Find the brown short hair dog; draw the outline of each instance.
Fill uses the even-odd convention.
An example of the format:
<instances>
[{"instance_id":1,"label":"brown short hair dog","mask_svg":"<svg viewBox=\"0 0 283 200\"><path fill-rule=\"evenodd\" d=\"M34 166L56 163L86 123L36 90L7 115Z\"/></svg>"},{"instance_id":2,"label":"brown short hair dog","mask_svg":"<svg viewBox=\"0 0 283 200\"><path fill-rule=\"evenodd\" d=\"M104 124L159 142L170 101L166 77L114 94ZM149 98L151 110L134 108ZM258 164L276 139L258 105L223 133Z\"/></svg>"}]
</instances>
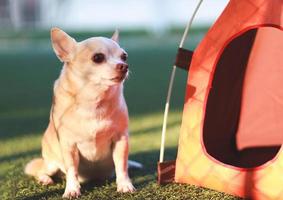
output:
<instances>
[{"instance_id":1,"label":"brown short hair dog","mask_svg":"<svg viewBox=\"0 0 283 200\"><path fill-rule=\"evenodd\" d=\"M123 81L128 76L127 53L118 45L118 32L116 31L111 39L100 37L94 37L81 42L77 42L67 34L58 28L52 28L51 33L52 45L55 52L58 57L64 64L60 76L56 81L54 85L54 101L50 116L50 121L47 129L44 134L42 141L42 158L35 159L28 163L25 169L25 173L34 176L43 184L51 184L53 181L51 177L59 170L66 174L66 187L63 197L70 198L80 196L80 182L95 179L103 180L111 176L115 167L117 187L117 190L123 192L131 192L135 190L128 176L127 168L128 156L128 113L126 104L123 95Z\"/></svg>"}]
</instances>

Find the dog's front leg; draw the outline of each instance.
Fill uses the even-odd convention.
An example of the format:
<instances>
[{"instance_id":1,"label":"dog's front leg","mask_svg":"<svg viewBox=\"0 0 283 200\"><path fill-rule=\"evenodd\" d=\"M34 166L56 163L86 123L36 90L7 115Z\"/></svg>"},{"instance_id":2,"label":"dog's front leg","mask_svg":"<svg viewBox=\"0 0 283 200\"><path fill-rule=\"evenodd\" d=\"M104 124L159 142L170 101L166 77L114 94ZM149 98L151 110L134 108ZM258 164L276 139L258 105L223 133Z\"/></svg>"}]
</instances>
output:
<instances>
[{"instance_id":1,"label":"dog's front leg","mask_svg":"<svg viewBox=\"0 0 283 200\"><path fill-rule=\"evenodd\" d=\"M79 156L79 152L76 144L75 143L71 144L67 142L61 141L60 141L66 172L66 186L65 191L63 195L64 198L75 198L80 196L80 185L78 179L78 174Z\"/></svg>"},{"instance_id":2,"label":"dog's front leg","mask_svg":"<svg viewBox=\"0 0 283 200\"><path fill-rule=\"evenodd\" d=\"M113 158L114 162L116 175L117 191L120 192L131 192L135 191L135 189L131 182L131 181L128 175L128 134L125 134L121 136L115 141L114 140Z\"/></svg>"}]
</instances>

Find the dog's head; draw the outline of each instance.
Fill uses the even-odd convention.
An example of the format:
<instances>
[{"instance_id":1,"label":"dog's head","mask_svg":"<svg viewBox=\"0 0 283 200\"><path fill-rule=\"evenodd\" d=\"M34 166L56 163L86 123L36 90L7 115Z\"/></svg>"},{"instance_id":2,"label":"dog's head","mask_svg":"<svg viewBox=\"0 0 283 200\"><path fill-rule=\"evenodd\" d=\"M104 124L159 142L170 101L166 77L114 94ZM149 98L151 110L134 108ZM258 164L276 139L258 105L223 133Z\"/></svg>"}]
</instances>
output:
<instances>
[{"instance_id":1,"label":"dog's head","mask_svg":"<svg viewBox=\"0 0 283 200\"><path fill-rule=\"evenodd\" d=\"M81 42L77 42L65 32L57 28L53 28L51 31L51 39L53 48L57 56L61 61L65 63L66 67L70 69L73 73L80 77L98 84L110 85L114 85L119 84L126 78L128 74L127 53L118 45L119 35L118 30L114 33L111 39L106 38L102 37L96 37L90 38Z\"/></svg>"}]
</instances>

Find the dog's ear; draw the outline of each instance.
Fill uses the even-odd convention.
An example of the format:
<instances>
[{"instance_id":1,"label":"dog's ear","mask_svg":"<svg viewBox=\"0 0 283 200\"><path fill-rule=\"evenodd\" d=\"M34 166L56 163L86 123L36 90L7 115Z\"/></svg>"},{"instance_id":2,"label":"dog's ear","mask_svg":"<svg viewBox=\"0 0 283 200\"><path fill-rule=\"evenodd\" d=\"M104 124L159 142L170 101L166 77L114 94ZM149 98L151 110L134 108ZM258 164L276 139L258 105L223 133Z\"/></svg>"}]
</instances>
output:
<instances>
[{"instance_id":1,"label":"dog's ear","mask_svg":"<svg viewBox=\"0 0 283 200\"><path fill-rule=\"evenodd\" d=\"M119 31L117 28L111 38L113 40L118 43L119 43Z\"/></svg>"},{"instance_id":2,"label":"dog's ear","mask_svg":"<svg viewBox=\"0 0 283 200\"><path fill-rule=\"evenodd\" d=\"M66 33L60 29L58 28L52 28L51 31L51 38L52 46L54 50L55 54L56 54L60 61L64 62L68 62L72 60L73 58L75 49L77 44L75 40Z\"/></svg>"}]
</instances>

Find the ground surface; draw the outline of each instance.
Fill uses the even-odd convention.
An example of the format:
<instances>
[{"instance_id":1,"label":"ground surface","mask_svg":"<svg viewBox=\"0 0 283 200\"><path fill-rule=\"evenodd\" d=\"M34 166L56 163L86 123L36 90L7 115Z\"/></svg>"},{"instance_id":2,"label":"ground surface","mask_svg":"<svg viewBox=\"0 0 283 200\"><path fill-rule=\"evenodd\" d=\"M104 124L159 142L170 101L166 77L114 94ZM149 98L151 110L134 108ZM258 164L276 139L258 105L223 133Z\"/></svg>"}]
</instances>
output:
<instances>
[{"instance_id":1,"label":"ground surface","mask_svg":"<svg viewBox=\"0 0 283 200\"><path fill-rule=\"evenodd\" d=\"M1 39L0 56L0 188L0 199L60 199L64 191L65 182L59 178L53 186L41 186L33 179L24 175L23 170L24 166L31 158L40 156L40 141L42 133L47 125L52 93L52 84L60 72L61 65L51 50L48 40L41 39L33 41L19 40L15 37L14 41L7 42ZM145 169L138 171L129 171L138 191L132 194L120 194L116 192L116 187L114 179L102 185L88 184L82 187L82 199L208 199L238 199L235 197L210 190L187 185L172 184L162 187L156 184L156 166L159 156L159 151L163 108L167 89L170 71L180 35L158 37L154 36L128 36L124 39L122 34L121 43L129 53L129 61L131 72L130 78L126 82L125 93L130 113L131 150L130 159L143 163ZM172 107L168 125L168 133L166 147L166 160L175 159L177 150L179 128L181 121L181 113L183 102L186 79L185 71L178 70L176 82L172 100ZM200 36L196 35L190 40L196 42ZM193 47L193 43L187 45Z\"/></svg>"}]
</instances>

